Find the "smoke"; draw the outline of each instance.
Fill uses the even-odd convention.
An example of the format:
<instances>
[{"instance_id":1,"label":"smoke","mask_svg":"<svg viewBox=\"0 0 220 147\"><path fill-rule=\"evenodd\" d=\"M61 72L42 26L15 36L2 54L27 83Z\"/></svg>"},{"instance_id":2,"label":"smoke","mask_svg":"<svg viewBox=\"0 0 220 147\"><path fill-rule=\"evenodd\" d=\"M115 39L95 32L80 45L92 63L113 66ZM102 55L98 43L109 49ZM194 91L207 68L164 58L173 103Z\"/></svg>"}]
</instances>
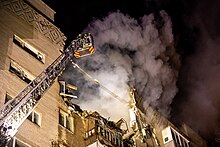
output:
<instances>
[{"instance_id":1,"label":"smoke","mask_svg":"<svg viewBox=\"0 0 220 147\"><path fill-rule=\"evenodd\" d=\"M219 22L220 18L219 1L214 0L211 2L199 1L195 10L193 11L193 15L187 19L189 26L198 30L196 41L193 43L197 45L193 53L185 59L185 63L182 70L181 77L184 77L185 81L180 83L183 90L180 91L182 96L186 100L180 105L181 113L179 118L188 124L199 132L205 137L209 139L213 137L215 133L216 134L220 133L220 91L219 85L220 81L220 74L219 76L220 68L220 47Z\"/></svg>"},{"instance_id":2,"label":"smoke","mask_svg":"<svg viewBox=\"0 0 220 147\"><path fill-rule=\"evenodd\" d=\"M94 55L88 56L77 60L77 64L110 90L119 96L119 99L129 102L129 93L130 87L136 88L138 92L147 104L152 106L157 109L166 116L169 116L170 110L170 105L177 91L176 82L178 70L174 63L174 60L179 60L174 48L173 47L172 25L169 17L164 10L159 13L147 15L137 20L119 12L110 13L109 15L102 19L93 21L84 31L89 32L93 35L96 52ZM77 85L80 93L79 99L74 101L74 102L79 104L83 109L97 111L106 117L111 117L111 119L116 120L123 118L128 119L128 103L123 103L114 98L93 82L84 80L81 74L67 70L64 74L64 76Z\"/></svg>"}]
</instances>

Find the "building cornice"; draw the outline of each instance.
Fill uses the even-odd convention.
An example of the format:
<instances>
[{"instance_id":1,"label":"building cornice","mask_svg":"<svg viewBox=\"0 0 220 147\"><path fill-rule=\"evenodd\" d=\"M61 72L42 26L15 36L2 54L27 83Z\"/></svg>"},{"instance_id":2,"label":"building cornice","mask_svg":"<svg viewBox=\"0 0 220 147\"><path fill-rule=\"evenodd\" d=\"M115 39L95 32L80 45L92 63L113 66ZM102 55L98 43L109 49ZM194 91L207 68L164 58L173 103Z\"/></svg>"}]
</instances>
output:
<instances>
[{"instance_id":1,"label":"building cornice","mask_svg":"<svg viewBox=\"0 0 220 147\"><path fill-rule=\"evenodd\" d=\"M22 0L0 0L0 4L2 8L6 9L15 14L20 18L27 22L27 23L31 25L37 30L45 36L54 43L60 45L58 46L64 47L66 38L65 36L58 27L57 27L51 22L38 12L30 5L24 1Z\"/></svg>"}]
</instances>

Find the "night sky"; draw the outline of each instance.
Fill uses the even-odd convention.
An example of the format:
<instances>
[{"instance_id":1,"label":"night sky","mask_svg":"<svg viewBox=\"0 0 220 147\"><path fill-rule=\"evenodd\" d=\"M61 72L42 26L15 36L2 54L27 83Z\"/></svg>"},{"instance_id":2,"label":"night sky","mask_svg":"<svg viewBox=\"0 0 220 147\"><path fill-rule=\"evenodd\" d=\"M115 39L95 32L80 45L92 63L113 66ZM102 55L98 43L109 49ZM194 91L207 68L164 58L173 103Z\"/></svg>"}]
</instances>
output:
<instances>
[{"instance_id":1,"label":"night sky","mask_svg":"<svg viewBox=\"0 0 220 147\"><path fill-rule=\"evenodd\" d=\"M181 67L177 84L179 91L171 104L172 108L172 121L178 123L183 121L196 130L205 138L211 142L209 145L212 146L217 145L216 140L219 140L220 128L220 73L220 23L220 4L219 0L129 0L131 1L123 0L82 0L74 1L42 0L56 11L55 19L55 23L68 38L66 44L67 44L86 28L88 24L97 19L101 19L112 12L120 11L121 13L126 14L138 20L139 18L151 13L157 13L161 10L165 10L170 15L173 26L174 45L178 54L180 55Z\"/></svg>"}]
</instances>

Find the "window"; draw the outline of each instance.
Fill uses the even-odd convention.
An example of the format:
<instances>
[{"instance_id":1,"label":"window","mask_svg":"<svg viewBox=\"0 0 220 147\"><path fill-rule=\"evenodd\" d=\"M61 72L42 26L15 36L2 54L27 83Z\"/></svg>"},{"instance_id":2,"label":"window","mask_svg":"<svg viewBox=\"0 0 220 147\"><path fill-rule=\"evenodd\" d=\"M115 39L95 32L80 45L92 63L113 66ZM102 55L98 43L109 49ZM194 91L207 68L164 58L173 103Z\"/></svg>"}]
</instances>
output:
<instances>
[{"instance_id":1,"label":"window","mask_svg":"<svg viewBox=\"0 0 220 147\"><path fill-rule=\"evenodd\" d=\"M90 137L95 134L95 128L93 128L93 129L88 131L88 132L85 133L85 138L86 140L89 136Z\"/></svg>"},{"instance_id":2,"label":"window","mask_svg":"<svg viewBox=\"0 0 220 147\"><path fill-rule=\"evenodd\" d=\"M61 110L59 112L59 124L69 130L73 132L73 117L72 117L67 113Z\"/></svg>"},{"instance_id":3,"label":"window","mask_svg":"<svg viewBox=\"0 0 220 147\"><path fill-rule=\"evenodd\" d=\"M166 142L169 140L167 136L164 140Z\"/></svg>"},{"instance_id":4,"label":"window","mask_svg":"<svg viewBox=\"0 0 220 147\"><path fill-rule=\"evenodd\" d=\"M40 114L35 111L34 111L28 116L28 120L29 120L38 125L39 127L41 123L41 119Z\"/></svg>"},{"instance_id":5,"label":"window","mask_svg":"<svg viewBox=\"0 0 220 147\"><path fill-rule=\"evenodd\" d=\"M77 98L77 87L67 83L64 81L59 81L60 85L60 95L64 97L71 98Z\"/></svg>"},{"instance_id":6,"label":"window","mask_svg":"<svg viewBox=\"0 0 220 147\"><path fill-rule=\"evenodd\" d=\"M44 63L45 63L45 55L41 52L39 51L29 44L16 35L14 35L13 38L13 42L20 47L30 54L41 62Z\"/></svg>"},{"instance_id":7,"label":"window","mask_svg":"<svg viewBox=\"0 0 220 147\"><path fill-rule=\"evenodd\" d=\"M9 71L15 74L21 79L27 83L30 83L33 79L34 81L34 76L31 74L21 66L17 63L12 60L11 60L10 64Z\"/></svg>"},{"instance_id":8,"label":"window","mask_svg":"<svg viewBox=\"0 0 220 147\"><path fill-rule=\"evenodd\" d=\"M30 145L27 145L29 144L22 142L24 141L21 141L14 137L14 138L11 139L8 145L8 147L30 147Z\"/></svg>"},{"instance_id":9,"label":"window","mask_svg":"<svg viewBox=\"0 0 220 147\"><path fill-rule=\"evenodd\" d=\"M5 100L4 104L5 104L12 99L14 98L11 96L7 93L6 92Z\"/></svg>"}]
</instances>

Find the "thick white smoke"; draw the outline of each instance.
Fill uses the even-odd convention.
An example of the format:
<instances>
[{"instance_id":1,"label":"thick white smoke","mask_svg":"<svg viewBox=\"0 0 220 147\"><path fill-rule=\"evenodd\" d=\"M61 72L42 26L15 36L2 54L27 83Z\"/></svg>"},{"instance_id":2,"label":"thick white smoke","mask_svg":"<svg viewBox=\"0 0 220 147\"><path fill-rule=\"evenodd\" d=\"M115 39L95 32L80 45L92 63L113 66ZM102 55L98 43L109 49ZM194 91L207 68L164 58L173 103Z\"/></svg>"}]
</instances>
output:
<instances>
[{"instance_id":1,"label":"thick white smoke","mask_svg":"<svg viewBox=\"0 0 220 147\"><path fill-rule=\"evenodd\" d=\"M128 102L130 98L129 95L129 90L131 86L136 88L139 94L143 97L144 101L158 109L159 111L168 116L170 111L170 104L177 91L176 85L177 71L172 65L170 56L176 56L175 50L172 47L173 39L171 22L168 15L164 11L160 11L160 21L157 22L153 14L143 17L139 20L130 17L119 12L115 12L110 14L101 20L96 20L90 24L85 30L85 32L90 32L93 36L95 45L96 53L93 55L82 58L77 61L77 64L87 71L91 75L110 90L116 94L122 99ZM63 75L68 75L70 79L75 79L79 89L80 95L77 103L84 109L88 110L97 111L106 117L109 117L114 120L117 120L121 118L128 120L128 104L122 103L115 99L94 83L80 80L81 77L73 73L67 72Z\"/></svg>"}]
</instances>

